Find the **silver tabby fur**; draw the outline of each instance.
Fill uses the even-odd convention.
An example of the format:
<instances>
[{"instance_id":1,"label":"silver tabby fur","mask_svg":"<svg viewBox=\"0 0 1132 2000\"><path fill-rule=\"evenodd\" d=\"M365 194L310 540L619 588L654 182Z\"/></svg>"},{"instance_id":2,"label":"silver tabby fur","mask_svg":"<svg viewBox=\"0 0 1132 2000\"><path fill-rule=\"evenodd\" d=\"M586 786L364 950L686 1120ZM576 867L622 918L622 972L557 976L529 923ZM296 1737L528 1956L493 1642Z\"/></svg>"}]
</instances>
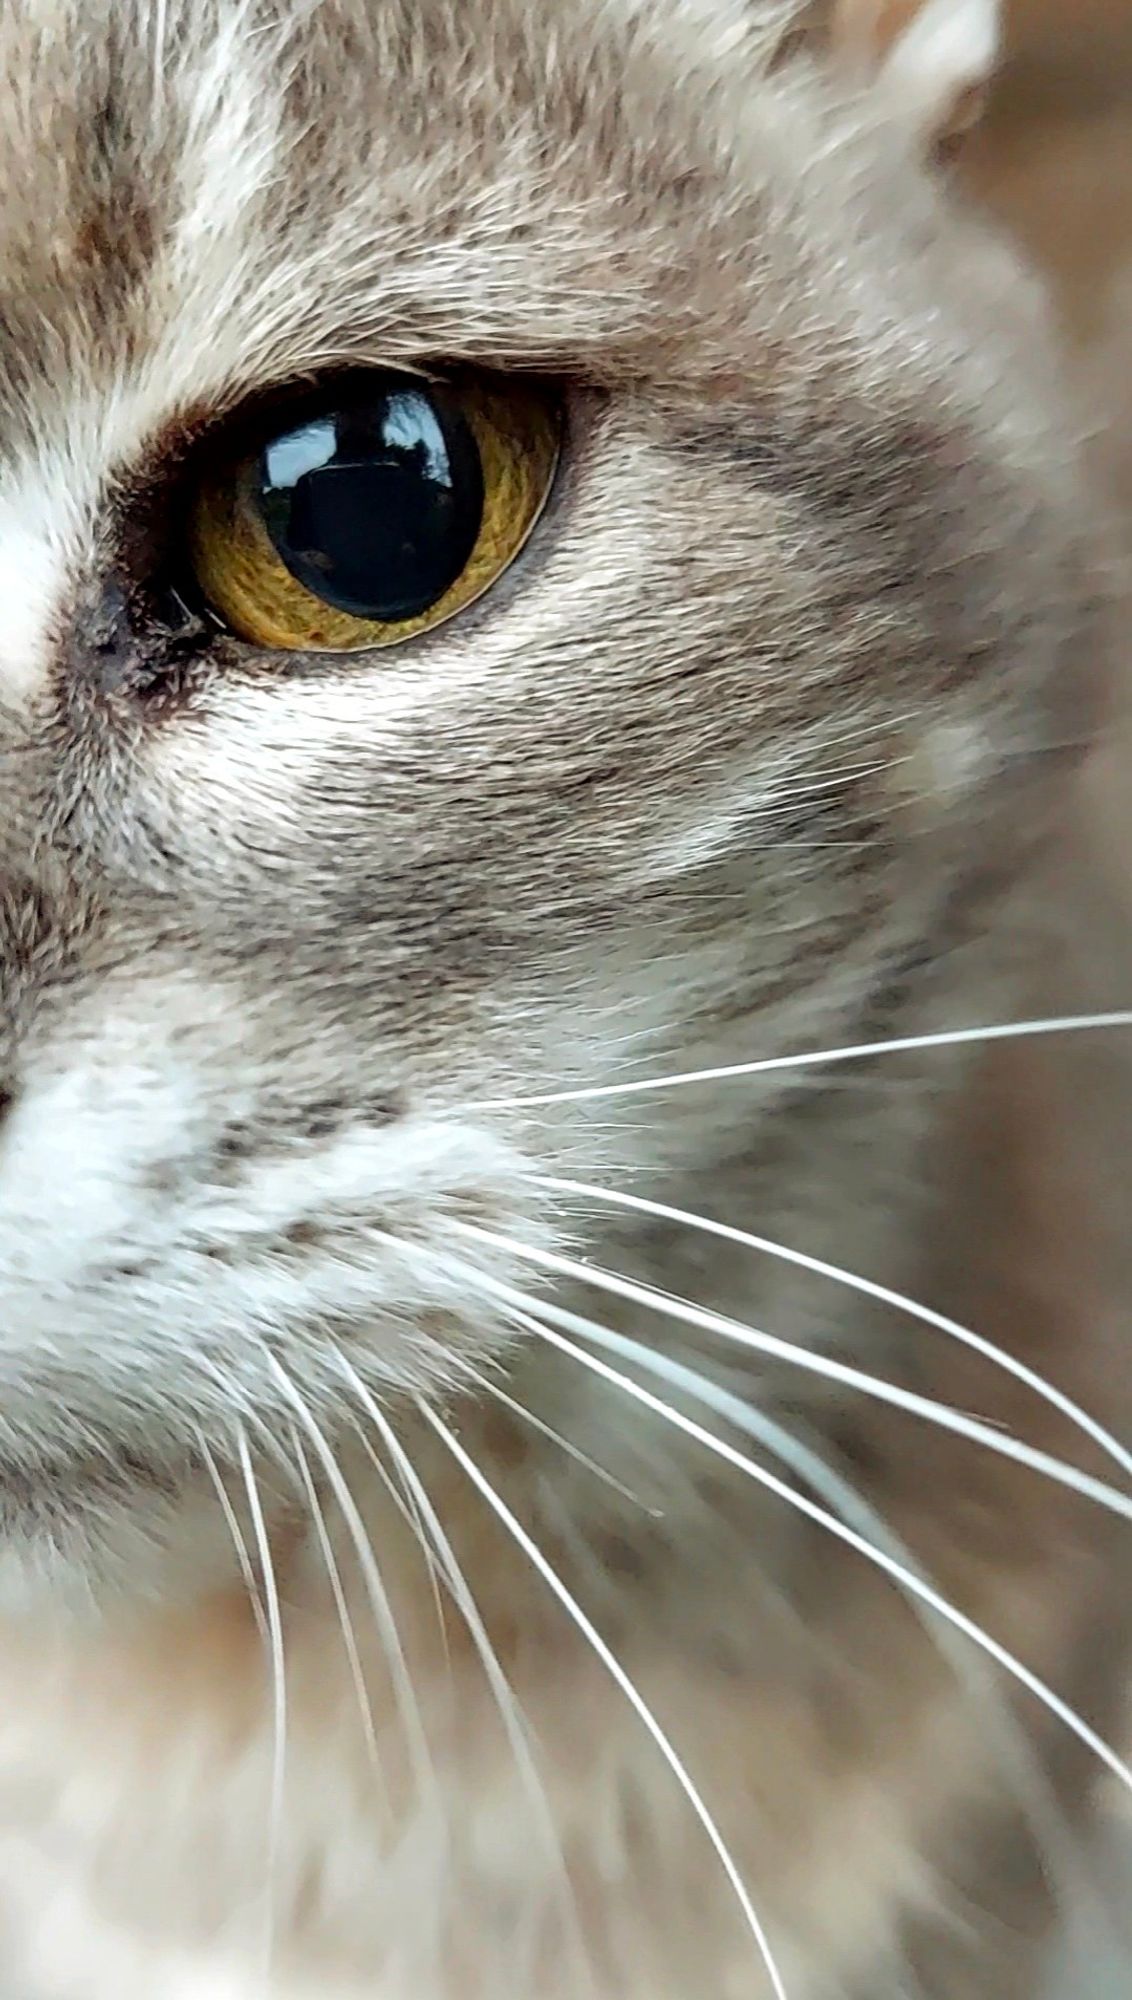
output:
<instances>
[{"instance_id":1,"label":"silver tabby fur","mask_svg":"<svg viewBox=\"0 0 1132 2000\"><path fill-rule=\"evenodd\" d=\"M1020 1432L1031 1443L1102 1471L1068 1423L938 1332L744 1248L545 1188L554 1176L651 1197L837 1261L963 1315L1118 1425L1129 1417L1113 1315L1044 1267L1078 1231L1068 1167L1005 1280L985 1245L1012 1242L1008 1155L976 1048L524 1107L508 1101L1017 1016L1037 989L1008 903L1062 809L1070 758L1093 713L1107 589L1037 300L1009 256L959 205L891 96L802 44L787 6L704 0L5 0L0 26L0 1698L0 1995L500 2000L765 2000L768 1980L718 1855L640 1718L416 1408L438 1409L595 1624L683 1757L765 1922L790 2000L1029 2000L1092 1766L1046 1713L947 1648L891 1581L665 1422L516 1324L476 1273L598 1319L776 1418L842 1477L946 1595L1108 1729L1125 1659L1111 1522L1036 1476L851 1391L536 1267L522 1250L586 1259ZM170 636L149 618L139 586L173 539L182 455L246 399L347 363L545 373L566 384L567 451L550 509L522 560L473 611L398 652L335 659L268 656L207 630ZM442 1611L411 1527L368 1457L357 1378L389 1413L531 1730L539 1803L456 1594ZM244 1452L277 1580L287 1676L282 1770L275 1693L207 1458L255 1554ZM352 1494L404 1651L402 1672L320 1454L315 1427ZM509 1393L603 1468L604 1480L482 1387L494 1369ZM1038 1058L1007 1071L1001 1102L1041 1097ZM679 1395L678 1406L769 1466L749 1438Z\"/></svg>"}]
</instances>

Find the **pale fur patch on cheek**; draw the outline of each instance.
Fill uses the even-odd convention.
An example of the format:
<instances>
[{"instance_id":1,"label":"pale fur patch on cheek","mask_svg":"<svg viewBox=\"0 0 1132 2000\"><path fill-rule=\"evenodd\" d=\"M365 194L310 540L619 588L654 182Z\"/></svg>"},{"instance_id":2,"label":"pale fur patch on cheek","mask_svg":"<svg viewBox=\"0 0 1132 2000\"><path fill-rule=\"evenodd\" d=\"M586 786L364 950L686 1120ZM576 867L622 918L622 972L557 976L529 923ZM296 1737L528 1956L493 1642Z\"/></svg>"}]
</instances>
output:
<instances>
[{"instance_id":1,"label":"pale fur patch on cheek","mask_svg":"<svg viewBox=\"0 0 1132 2000\"><path fill-rule=\"evenodd\" d=\"M951 718L930 723L911 735L885 774L885 788L891 799L911 809L920 824L931 825L943 810L975 795L993 767L995 755L989 732L975 719Z\"/></svg>"},{"instance_id":2,"label":"pale fur patch on cheek","mask_svg":"<svg viewBox=\"0 0 1132 2000\"><path fill-rule=\"evenodd\" d=\"M399 748L418 718L452 714L458 703L470 707L486 681L506 664L506 650L488 640L474 649L451 644L440 629L426 654L414 651L406 667L394 658L329 660L317 678L261 686L227 685L218 690L206 727L156 735L142 752L155 789L181 831L208 844L211 861L217 861L216 843L231 829L245 842L253 829L266 838L303 829L309 817L319 769L330 760L359 765L355 746L361 743L378 771L375 754L384 739ZM314 810L325 813L325 804L314 798ZM374 813L382 802L379 788L375 793Z\"/></svg>"},{"instance_id":3,"label":"pale fur patch on cheek","mask_svg":"<svg viewBox=\"0 0 1132 2000\"><path fill-rule=\"evenodd\" d=\"M69 594L92 545L103 477L101 441L89 424L90 411L78 406L70 411L66 430L44 446L33 462L18 462L0 482L0 711L7 707L23 718L43 696Z\"/></svg>"},{"instance_id":4,"label":"pale fur patch on cheek","mask_svg":"<svg viewBox=\"0 0 1132 2000\"><path fill-rule=\"evenodd\" d=\"M71 1269L79 1273L106 1248L128 1237L133 1216L132 1186L147 1167L183 1152L197 1120L199 1081L190 1069L146 1070L122 1064L103 1071L81 1062L18 1100L5 1141L5 1195L0 1213L4 1233L27 1245L48 1230L52 1246L51 1267L57 1281Z\"/></svg>"},{"instance_id":5,"label":"pale fur patch on cheek","mask_svg":"<svg viewBox=\"0 0 1132 2000\"><path fill-rule=\"evenodd\" d=\"M44 539L23 525L14 508L0 507L0 600L5 608L0 636L0 710L10 706L20 713L26 710L44 683L49 651L47 636L52 612L59 596L60 566L55 555Z\"/></svg>"}]
</instances>

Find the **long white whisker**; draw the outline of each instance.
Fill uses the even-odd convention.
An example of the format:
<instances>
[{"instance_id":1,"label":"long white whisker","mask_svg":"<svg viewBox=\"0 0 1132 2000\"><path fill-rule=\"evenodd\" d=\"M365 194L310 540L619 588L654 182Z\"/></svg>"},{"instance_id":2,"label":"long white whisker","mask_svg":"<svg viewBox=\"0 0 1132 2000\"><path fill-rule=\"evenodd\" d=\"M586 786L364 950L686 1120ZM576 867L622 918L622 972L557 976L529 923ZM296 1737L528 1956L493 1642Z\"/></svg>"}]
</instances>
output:
<instances>
[{"instance_id":1,"label":"long white whisker","mask_svg":"<svg viewBox=\"0 0 1132 2000\"><path fill-rule=\"evenodd\" d=\"M454 1218L448 1226L459 1235L504 1250L541 1268L579 1281L696 1330L705 1331L896 1408L1021 1465L1126 1520L1132 1520L1132 1497L1053 1457L956 1410L835 1359L732 1320L605 1270ZM517 1302L506 1285L485 1275L483 1283L501 1299Z\"/></svg>"},{"instance_id":2,"label":"long white whisker","mask_svg":"<svg viewBox=\"0 0 1132 2000\"><path fill-rule=\"evenodd\" d=\"M908 1315L958 1341L1023 1383L1089 1437L1132 1478L1132 1452L1084 1409L1045 1378L980 1334L895 1290L773 1240L676 1207L622 1191L611 1191L573 1180L541 1176L539 1184L558 1193L568 1193L679 1224L728 1240L832 1281Z\"/></svg>"},{"instance_id":3,"label":"long white whisker","mask_svg":"<svg viewBox=\"0 0 1132 2000\"><path fill-rule=\"evenodd\" d=\"M359 1562L373 1614L389 1666L392 1683L419 1795L436 1799L438 1789L427 1738L393 1611L374 1552L352 1493L321 1430L293 1382L274 1354L264 1347L264 1360L314 1449L344 1519Z\"/></svg>"},{"instance_id":4,"label":"long white whisker","mask_svg":"<svg viewBox=\"0 0 1132 2000\"><path fill-rule=\"evenodd\" d=\"M449 1428L421 1397L417 1399L417 1408L531 1564L541 1576L642 1722L676 1779L709 1840L731 1886L766 1969L775 2000L789 1999L763 1926L730 1851L714 1819L673 1744L631 1678L547 1558Z\"/></svg>"},{"instance_id":5,"label":"long white whisker","mask_svg":"<svg viewBox=\"0 0 1132 2000\"><path fill-rule=\"evenodd\" d=\"M586 1962L576 1904L558 1830L532 1749L528 1724L494 1648L470 1585L419 1473L380 1406L350 1362L339 1352L335 1357L349 1385L382 1439L406 1490L412 1495L423 1526L439 1559L446 1584L470 1634L494 1700L517 1769L548 1850L549 1857L562 1891L564 1915L582 1961Z\"/></svg>"},{"instance_id":6,"label":"long white whisker","mask_svg":"<svg viewBox=\"0 0 1132 2000\"><path fill-rule=\"evenodd\" d=\"M238 1425L235 1439L262 1579L273 1700L272 1757L266 1908L265 1979L270 1979L274 1934L274 1891L277 1878L283 1819L287 1729L287 1699L284 1638L277 1580L258 1487L245 1431Z\"/></svg>"},{"instance_id":7,"label":"long white whisker","mask_svg":"<svg viewBox=\"0 0 1132 2000\"><path fill-rule=\"evenodd\" d=\"M339 1567L333 1548L324 1512L302 1443L297 1433L292 1432L291 1445L302 1482L323 1565L331 1591L359 1711L368 1758L387 1816L389 1809L389 1801L381 1761L371 1703Z\"/></svg>"},{"instance_id":8,"label":"long white whisker","mask_svg":"<svg viewBox=\"0 0 1132 2000\"><path fill-rule=\"evenodd\" d=\"M662 1518L662 1510L650 1506L626 1485L558 1430L505 1390L488 1375L461 1359L456 1364L459 1373L483 1393L488 1395L533 1429L552 1442L576 1463L622 1497L654 1519Z\"/></svg>"},{"instance_id":9,"label":"long white whisker","mask_svg":"<svg viewBox=\"0 0 1132 2000\"><path fill-rule=\"evenodd\" d=\"M270 1642L263 1604L243 1531L211 1450L203 1434L198 1431L196 1437L197 1448L214 1489L232 1541L243 1584L247 1595L261 1643L266 1650Z\"/></svg>"},{"instance_id":10,"label":"long white whisker","mask_svg":"<svg viewBox=\"0 0 1132 2000\"><path fill-rule=\"evenodd\" d=\"M460 1104L460 1111L543 1107L563 1103L596 1100L663 1091L700 1083L815 1066L858 1061L879 1056L930 1050L946 1047L1132 1027L1132 1011L1124 1010L1088 1015L1015 1022L851 1045L712 1067L660 1077L528 1095L473 1100Z\"/></svg>"},{"instance_id":11,"label":"long white whisker","mask_svg":"<svg viewBox=\"0 0 1132 2000\"><path fill-rule=\"evenodd\" d=\"M966 1641L924 1603L912 1597L912 1606L961 1686L983 1704L995 1706L998 1735L1008 1755L1017 1796L1033 1832L1040 1855L1052 1863L1049 1878L1069 1910L1091 1904L1098 1924L1111 1931L1113 1916L1080 1862L1079 1844L1012 1710L1001 1698L985 1661L970 1659ZM930 1584L931 1579L874 1508L810 1446L806 1445L770 1415L725 1390L698 1371L646 1348L638 1358L649 1371L718 1413L734 1427L753 1437L836 1511L840 1518L901 1566ZM542 1302L532 1296L531 1311L510 1310L515 1324L538 1337L545 1337L550 1329L536 1316ZM589 1330L595 1323L581 1322Z\"/></svg>"},{"instance_id":12,"label":"long white whisker","mask_svg":"<svg viewBox=\"0 0 1132 2000\"><path fill-rule=\"evenodd\" d=\"M382 1460L365 1428L358 1422L355 1431L363 1451L423 1559L433 1600L442 1648L447 1662L449 1651L441 1577L435 1551L425 1531L412 1492L396 1479Z\"/></svg>"},{"instance_id":13,"label":"long white whisker","mask_svg":"<svg viewBox=\"0 0 1132 2000\"><path fill-rule=\"evenodd\" d=\"M588 1370L612 1384L843 1542L972 1641L1043 1705L1132 1793L1132 1770L1106 1742L1043 1681L981 1627L915 1573L824 1508L617 1369L548 1326L541 1327L541 1338ZM582 1319L586 1338L655 1371L657 1358L646 1345ZM741 1405L726 1410L727 1421L750 1428Z\"/></svg>"}]
</instances>

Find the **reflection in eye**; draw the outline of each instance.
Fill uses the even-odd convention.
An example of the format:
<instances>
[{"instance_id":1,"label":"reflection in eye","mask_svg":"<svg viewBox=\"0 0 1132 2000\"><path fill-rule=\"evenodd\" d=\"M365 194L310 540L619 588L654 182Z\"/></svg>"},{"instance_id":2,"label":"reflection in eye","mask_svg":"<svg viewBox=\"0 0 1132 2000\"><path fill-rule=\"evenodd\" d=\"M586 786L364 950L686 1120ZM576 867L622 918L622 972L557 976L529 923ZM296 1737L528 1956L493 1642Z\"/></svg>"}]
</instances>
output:
<instances>
[{"instance_id":1,"label":"reflection in eye","mask_svg":"<svg viewBox=\"0 0 1132 2000\"><path fill-rule=\"evenodd\" d=\"M276 550L290 573L329 605L358 617L393 622L423 615L458 578L470 557L483 518L483 476L477 448L461 412L444 411L442 420L426 388L375 394L369 387L310 430L331 432L331 451L322 461L299 471L302 453L289 452L297 474L286 483L270 478L271 459L302 434L274 442L264 453L260 469L263 520Z\"/></svg>"},{"instance_id":2,"label":"reflection in eye","mask_svg":"<svg viewBox=\"0 0 1132 2000\"><path fill-rule=\"evenodd\" d=\"M275 488L289 488L307 473L325 465L334 454L336 447L335 428L330 420L320 420L272 442L267 448L264 455L268 486Z\"/></svg>"},{"instance_id":3,"label":"reflection in eye","mask_svg":"<svg viewBox=\"0 0 1132 2000\"><path fill-rule=\"evenodd\" d=\"M423 452L427 476L435 483L451 485L451 477L443 435L432 411L418 394L411 396L395 394L390 397L385 426L386 441L407 451L418 449Z\"/></svg>"}]
</instances>

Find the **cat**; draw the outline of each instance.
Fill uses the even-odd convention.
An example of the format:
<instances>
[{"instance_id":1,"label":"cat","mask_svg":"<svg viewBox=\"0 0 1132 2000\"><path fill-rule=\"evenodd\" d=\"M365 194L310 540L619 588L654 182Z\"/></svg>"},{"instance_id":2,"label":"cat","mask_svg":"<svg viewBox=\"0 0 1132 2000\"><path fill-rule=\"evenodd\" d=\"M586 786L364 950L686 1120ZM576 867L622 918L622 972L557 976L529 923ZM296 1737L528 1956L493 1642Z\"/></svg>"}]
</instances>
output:
<instances>
[{"instance_id":1,"label":"cat","mask_svg":"<svg viewBox=\"0 0 1132 2000\"><path fill-rule=\"evenodd\" d=\"M1094 1136L1119 1118L1119 993L1108 1030L986 1043L980 1029L1089 1008L1074 944L1090 895L1038 893L1103 691L1118 582L1083 474L1037 284L952 186L945 161L995 63L999 22L991 0L813 10L770 0L7 0L0 23L0 1278L0 1995L426 2000L1033 2000L1065 1905L1120 1933L1086 1848L1132 1646L1122 1586L1129 1414L1122 1218Z\"/></svg>"}]
</instances>

